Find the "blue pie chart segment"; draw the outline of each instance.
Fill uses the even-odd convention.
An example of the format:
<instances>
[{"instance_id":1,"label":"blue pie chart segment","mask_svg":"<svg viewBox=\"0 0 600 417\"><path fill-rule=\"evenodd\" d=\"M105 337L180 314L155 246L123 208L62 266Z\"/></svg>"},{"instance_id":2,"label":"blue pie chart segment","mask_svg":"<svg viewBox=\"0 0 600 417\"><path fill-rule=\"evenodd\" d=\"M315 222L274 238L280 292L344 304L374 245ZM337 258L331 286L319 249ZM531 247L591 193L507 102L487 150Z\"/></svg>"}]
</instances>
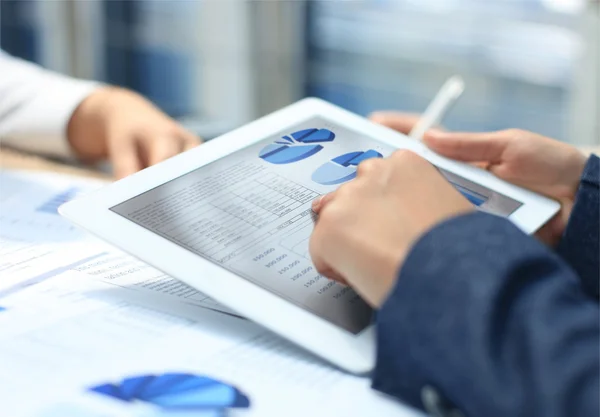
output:
<instances>
[{"instance_id":1,"label":"blue pie chart segment","mask_svg":"<svg viewBox=\"0 0 600 417\"><path fill-rule=\"evenodd\" d=\"M213 384L201 390L192 390L175 393L170 393L160 396L154 398L152 402L156 405L165 408L182 408L197 407L197 404L204 404L211 408L222 407L226 404L234 404L236 393L228 386L221 384Z\"/></svg>"},{"instance_id":2,"label":"blue pie chart segment","mask_svg":"<svg viewBox=\"0 0 600 417\"><path fill-rule=\"evenodd\" d=\"M301 142L306 138L315 133L319 131L318 130L313 128L311 129L307 129L295 132L291 134L292 138L297 141Z\"/></svg>"},{"instance_id":3,"label":"blue pie chart segment","mask_svg":"<svg viewBox=\"0 0 600 417\"><path fill-rule=\"evenodd\" d=\"M233 386L217 380L203 376L181 373L168 373L160 375L145 375L127 378L119 383L109 383L91 387L90 391L126 402L140 401L152 404L166 410L198 410L236 408L247 408L250 404L248 397Z\"/></svg>"},{"instance_id":4,"label":"blue pie chart segment","mask_svg":"<svg viewBox=\"0 0 600 417\"><path fill-rule=\"evenodd\" d=\"M271 144L262 149L259 155L264 160L273 164L286 164L296 162L312 156L324 148L320 145L312 145L292 146L277 144Z\"/></svg>"},{"instance_id":5,"label":"blue pie chart segment","mask_svg":"<svg viewBox=\"0 0 600 417\"><path fill-rule=\"evenodd\" d=\"M360 156L364 152L352 152L337 157L333 159L332 160L333 163L346 167L350 166L350 161Z\"/></svg>"},{"instance_id":6,"label":"blue pie chart segment","mask_svg":"<svg viewBox=\"0 0 600 417\"><path fill-rule=\"evenodd\" d=\"M296 162L312 156L323 149L322 143L334 141L335 133L327 129L318 129L312 128L294 132L289 135L283 136L274 143L268 145L261 149L259 153L260 158L272 164L286 164Z\"/></svg>"},{"instance_id":7,"label":"blue pie chart segment","mask_svg":"<svg viewBox=\"0 0 600 417\"><path fill-rule=\"evenodd\" d=\"M113 384L103 384L90 388L90 390L100 394L118 399L126 401L121 394L119 387Z\"/></svg>"},{"instance_id":8,"label":"blue pie chart segment","mask_svg":"<svg viewBox=\"0 0 600 417\"><path fill-rule=\"evenodd\" d=\"M144 392L145 388L153 379L153 377L149 375L142 376L124 379L120 385L120 397L126 401L130 401L138 398L140 394Z\"/></svg>"},{"instance_id":9,"label":"blue pie chart segment","mask_svg":"<svg viewBox=\"0 0 600 417\"><path fill-rule=\"evenodd\" d=\"M488 199L487 197L481 194L460 185L452 182L450 183L469 201L474 205L478 207L484 204Z\"/></svg>"},{"instance_id":10,"label":"blue pie chart segment","mask_svg":"<svg viewBox=\"0 0 600 417\"><path fill-rule=\"evenodd\" d=\"M356 177L358 164L366 159L382 157L382 154L374 150L370 150L363 152L352 152L341 155L325 163L314 172L311 178L313 181L322 185L335 185L344 183Z\"/></svg>"},{"instance_id":11,"label":"blue pie chart segment","mask_svg":"<svg viewBox=\"0 0 600 417\"><path fill-rule=\"evenodd\" d=\"M365 152L363 152L359 155L358 155L350 161L347 163L350 165L356 166L363 161L369 159L374 158L378 158L382 157L382 154L374 150L369 150Z\"/></svg>"},{"instance_id":12,"label":"blue pie chart segment","mask_svg":"<svg viewBox=\"0 0 600 417\"><path fill-rule=\"evenodd\" d=\"M304 143L317 143L330 142L334 140L335 134L331 131L327 129L318 129L320 130L312 131L306 135L301 138L303 139L296 139ZM292 137L294 137L294 134L292 134Z\"/></svg>"}]
</instances>

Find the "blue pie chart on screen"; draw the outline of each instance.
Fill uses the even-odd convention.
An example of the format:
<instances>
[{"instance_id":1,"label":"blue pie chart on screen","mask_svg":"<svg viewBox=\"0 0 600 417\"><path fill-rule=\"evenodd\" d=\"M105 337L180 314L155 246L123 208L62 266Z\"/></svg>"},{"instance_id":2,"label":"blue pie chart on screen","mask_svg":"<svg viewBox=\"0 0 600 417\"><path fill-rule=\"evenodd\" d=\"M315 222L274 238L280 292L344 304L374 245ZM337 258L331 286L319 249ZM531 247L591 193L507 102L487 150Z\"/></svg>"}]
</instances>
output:
<instances>
[{"instance_id":1,"label":"blue pie chart on screen","mask_svg":"<svg viewBox=\"0 0 600 417\"><path fill-rule=\"evenodd\" d=\"M332 142L336 135L331 131L327 129L321 129L311 128L297 131L285 136L271 144L264 147L259 153L260 158L272 164L287 164L299 161L315 154L324 148L320 143Z\"/></svg>"},{"instance_id":2,"label":"blue pie chart on screen","mask_svg":"<svg viewBox=\"0 0 600 417\"><path fill-rule=\"evenodd\" d=\"M316 170L311 177L314 182L324 185L334 185L343 183L356 177L358 164L363 161L372 158L379 158L383 155L374 150L369 150L364 152L350 152L337 157L327 162Z\"/></svg>"},{"instance_id":3,"label":"blue pie chart on screen","mask_svg":"<svg viewBox=\"0 0 600 417\"><path fill-rule=\"evenodd\" d=\"M487 197L483 195L456 183L450 182L464 197L474 205L478 207L484 204L488 199Z\"/></svg>"},{"instance_id":4,"label":"blue pie chart on screen","mask_svg":"<svg viewBox=\"0 0 600 417\"><path fill-rule=\"evenodd\" d=\"M235 387L225 383L208 377L183 373L167 373L160 375L144 375L127 378L118 383L107 383L92 387L90 391L126 402L142 401L164 409L175 410L203 410L210 409L243 408L249 407L249 399Z\"/></svg>"}]
</instances>

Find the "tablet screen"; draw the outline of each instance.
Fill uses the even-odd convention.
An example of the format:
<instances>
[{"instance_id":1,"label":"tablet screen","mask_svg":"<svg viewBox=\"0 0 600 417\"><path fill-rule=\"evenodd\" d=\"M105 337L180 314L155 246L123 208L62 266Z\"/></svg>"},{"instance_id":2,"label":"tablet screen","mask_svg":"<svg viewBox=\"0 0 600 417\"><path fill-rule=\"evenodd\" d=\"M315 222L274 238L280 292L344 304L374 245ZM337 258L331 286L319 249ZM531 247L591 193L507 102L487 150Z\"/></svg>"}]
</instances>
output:
<instances>
[{"instance_id":1,"label":"tablet screen","mask_svg":"<svg viewBox=\"0 0 600 417\"><path fill-rule=\"evenodd\" d=\"M289 129L172 180L111 208L116 213L192 252L213 262L356 335L370 324L372 310L352 289L320 276L310 259L307 246L314 222L311 203L317 196L329 192L355 177L358 164L365 159L390 155L394 148L359 134L322 118L312 118ZM509 217L522 203L444 170L439 171L468 199L481 210Z\"/></svg>"}]
</instances>

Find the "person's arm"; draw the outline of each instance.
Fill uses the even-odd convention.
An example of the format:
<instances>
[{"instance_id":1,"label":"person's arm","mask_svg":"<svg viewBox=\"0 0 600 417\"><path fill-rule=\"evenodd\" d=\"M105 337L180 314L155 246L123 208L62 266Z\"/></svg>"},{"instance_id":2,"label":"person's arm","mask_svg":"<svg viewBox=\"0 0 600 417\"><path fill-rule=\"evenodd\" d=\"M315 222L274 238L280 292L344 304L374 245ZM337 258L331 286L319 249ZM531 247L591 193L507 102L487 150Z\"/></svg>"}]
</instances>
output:
<instances>
[{"instance_id":1,"label":"person's arm","mask_svg":"<svg viewBox=\"0 0 600 417\"><path fill-rule=\"evenodd\" d=\"M593 154L586 164L575 200L573 209L561 240L557 248L558 254L562 257L574 268L582 282L582 286L589 295L598 299L599 295L600 271L600 247L599 240L600 220L600 200L599 196L600 176L600 159Z\"/></svg>"},{"instance_id":2,"label":"person's arm","mask_svg":"<svg viewBox=\"0 0 600 417\"><path fill-rule=\"evenodd\" d=\"M3 143L25 150L55 156L67 157L73 154L67 139L67 127L72 114L82 101L99 87L98 83L74 79L49 71L0 51L0 137Z\"/></svg>"},{"instance_id":3,"label":"person's arm","mask_svg":"<svg viewBox=\"0 0 600 417\"><path fill-rule=\"evenodd\" d=\"M529 416L599 416L599 339L600 329L598 304L585 295L574 272L552 251L523 233L505 219L481 213L475 213L457 217L439 224L419 239L405 259L394 288L379 311L377 319L378 346L377 363L373 378L374 388L402 399L417 407L432 406L432 397L439 396L438 408L448 411L457 408L464 416L510 417Z\"/></svg>"},{"instance_id":4,"label":"person's arm","mask_svg":"<svg viewBox=\"0 0 600 417\"><path fill-rule=\"evenodd\" d=\"M442 416L599 416L600 321L598 303L584 293L581 283L572 268L547 246L521 232L506 219L468 210L465 201L432 165L408 151L397 151L388 158L361 162L356 179L312 203L318 217L310 243L310 253L317 270L326 277L351 285L373 308L380 308L377 319L378 353L373 387ZM485 133L427 132L423 140L431 149L447 157L477 164L501 178L561 201L563 209L536 236L551 247L563 234L582 176L586 182L586 157L570 146L530 132L513 130ZM588 231L598 240L598 229ZM599 253L591 254L597 266ZM598 216L597 209L589 211L590 216ZM463 411L452 411L454 405Z\"/></svg>"},{"instance_id":5,"label":"person's arm","mask_svg":"<svg viewBox=\"0 0 600 417\"><path fill-rule=\"evenodd\" d=\"M0 51L0 137L3 142L22 149L44 154L63 157L72 155L86 162L93 162L108 158L112 164L116 177L120 178L159 162L198 145L202 141L196 135L188 131L142 96L132 91L63 76L10 56Z\"/></svg>"}]
</instances>

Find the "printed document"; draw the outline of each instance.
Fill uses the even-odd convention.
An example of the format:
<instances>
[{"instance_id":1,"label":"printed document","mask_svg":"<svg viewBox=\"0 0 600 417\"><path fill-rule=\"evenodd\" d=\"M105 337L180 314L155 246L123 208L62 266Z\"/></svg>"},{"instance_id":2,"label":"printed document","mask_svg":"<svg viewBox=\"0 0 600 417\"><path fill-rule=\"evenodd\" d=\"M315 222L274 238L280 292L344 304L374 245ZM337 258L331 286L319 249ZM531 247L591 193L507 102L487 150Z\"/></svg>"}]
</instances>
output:
<instances>
[{"instance_id":1,"label":"printed document","mask_svg":"<svg viewBox=\"0 0 600 417\"><path fill-rule=\"evenodd\" d=\"M250 397L251 407L238 413L250 416L350 416L357 415L416 416L420 414L370 389L368 378L350 376L251 322L179 302L121 288L102 281L84 280L81 272L69 271L0 300L5 310L0 313L0 357L8 359L0 362L0 402L12 417L45 415L45 410L77 410L77 416L91 416L99 410L114 410L106 415L119 415L115 410L121 410L122 415L136 415L136 405L107 400L87 389L103 382L118 381L133 375L170 372L183 372L205 375L233 384Z\"/></svg>"},{"instance_id":2,"label":"printed document","mask_svg":"<svg viewBox=\"0 0 600 417\"><path fill-rule=\"evenodd\" d=\"M257 416L345 416L361 415L414 416L421 414L369 389L369 378L349 376L261 327L238 316L201 293L130 256L75 229L55 213L62 202L100 186L99 182L77 180L62 176L24 174L0 171L1 202L0 225L0 400L3 412L13 417L165 416L160 411L141 401L131 403L99 395L91 387L149 374L161 375L180 372L207 376L234 385L250 398L251 408L233 411L230 415ZM300 245L307 237L299 235L296 239Z\"/></svg>"},{"instance_id":3,"label":"printed document","mask_svg":"<svg viewBox=\"0 0 600 417\"><path fill-rule=\"evenodd\" d=\"M230 310L212 300L205 295L99 240L81 231L60 216L57 211L58 207L66 201L99 188L105 182L55 174L37 174L0 170L0 277L0 298L10 293L40 282L61 272L75 270L83 272L91 278L103 280L112 284L138 291L158 292L166 296L179 298L183 302L232 314Z\"/></svg>"}]
</instances>

